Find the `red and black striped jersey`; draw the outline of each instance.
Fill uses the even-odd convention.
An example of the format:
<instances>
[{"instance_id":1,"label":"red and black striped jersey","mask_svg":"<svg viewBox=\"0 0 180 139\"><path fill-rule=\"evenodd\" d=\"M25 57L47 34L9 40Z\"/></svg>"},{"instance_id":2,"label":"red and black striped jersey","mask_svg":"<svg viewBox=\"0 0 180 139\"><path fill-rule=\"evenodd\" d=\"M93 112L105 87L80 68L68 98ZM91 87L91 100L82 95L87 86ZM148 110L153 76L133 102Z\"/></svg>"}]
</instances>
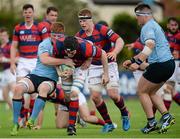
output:
<instances>
[{"instance_id":1,"label":"red and black striped jersey","mask_svg":"<svg viewBox=\"0 0 180 139\"><path fill-rule=\"evenodd\" d=\"M34 22L30 29L27 29L25 23L26 22L23 22L15 26L14 32L13 35L13 41L18 41L19 47L19 53L20 57L29 58L37 58L37 54L38 48L39 43L42 41L41 37L41 33L39 29L38 23L36 22Z\"/></svg>"},{"instance_id":2,"label":"red and black striped jersey","mask_svg":"<svg viewBox=\"0 0 180 139\"><path fill-rule=\"evenodd\" d=\"M75 64L75 67L80 67L87 59L92 57L95 58L100 59L102 54L102 50L94 45L88 41L84 39L77 37L78 43L79 43L78 48L77 47L76 53L73 58L72 58ZM67 57L67 54L65 53L65 49L63 45L64 39L66 38L61 38L57 40L52 40L53 44L53 50L55 57L62 58Z\"/></svg>"},{"instance_id":3,"label":"red and black striped jersey","mask_svg":"<svg viewBox=\"0 0 180 139\"><path fill-rule=\"evenodd\" d=\"M119 37L119 35L115 33L112 29L110 29L106 26L99 24L95 24L94 27L93 31L91 36L87 36L87 35L84 30L81 29L77 34L76 32L76 36L90 41L94 43L94 45L102 49L106 52L110 52L113 51L114 47L115 46L111 44L116 42L116 41ZM93 64L99 64L97 65L102 64L97 59L93 59ZM110 59L109 62L111 61Z\"/></svg>"}]
</instances>

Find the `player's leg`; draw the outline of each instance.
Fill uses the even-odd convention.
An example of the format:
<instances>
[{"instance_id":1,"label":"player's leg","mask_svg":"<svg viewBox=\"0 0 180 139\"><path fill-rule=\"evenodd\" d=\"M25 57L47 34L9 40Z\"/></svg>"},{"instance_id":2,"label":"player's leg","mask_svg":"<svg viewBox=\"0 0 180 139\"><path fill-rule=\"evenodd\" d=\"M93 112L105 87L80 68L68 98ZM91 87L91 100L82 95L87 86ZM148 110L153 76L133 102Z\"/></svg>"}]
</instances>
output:
<instances>
[{"instance_id":1,"label":"player's leg","mask_svg":"<svg viewBox=\"0 0 180 139\"><path fill-rule=\"evenodd\" d=\"M57 115L55 120L56 126L56 128L67 128L68 126L69 115L68 108L67 107L63 105L59 105L57 112Z\"/></svg>"},{"instance_id":2,"label":"player's leg","mask_svg":"<svg viewBox=\"0 0 180 139\"><path fill-rule=\"evenodd\" d=\"M90 115L90 113L86 100L85 96L81 93L79 93L79 108L80 118L81 118L86 122L93 124L100 125L104 126L105 124L105 122L101 119L94 115Z\"/></svg>"},{"instance_id":3,"label":"player's leg","mask_svg":"<svg viewBox=\"0 0 180 139\"><path fill-rule=\"evenodd\" d=\"M119 78L119 74L117 64L118 63L112 62L108 64L109 70L109 75L110 81L106 86L107 93L109 97L113 100L114 103L120 111L121 112L122 122L122 127L124 131L125 131L129 130L130 126L130 123L128 111L126 107L124 102L124 98L119 94L120 90L119 92L120 87L119 83L120 79Z\"/></svg>"},{"instance_id":4,"label":"player's leg","mask_svg":"<svg viewBox=\"0 0 180 139\"><path fill-rule=\"evenodd\" d=\"M22 105L22 97L25 91L26 92L33 92L34 90L35 89L33 84L31 80L26 78L23 79L17 82L16 87L15 85L15 89L13 93L13 103L12 101L13 105L13 124L14 124L13 128L11 132L11 135L17 135L18 131L17 133L19 127L18 122L18 118L19 118Z\"/></svg>"},{"instance_id":5,"label":"player's leg","mask_svg":"<svg viewBox=\"0 0 180 139\"><path fill-rule=\"evenodd\" d=\"M47 95L52 93L54 90L56 86L56 85L55 81L49 80L45 80L43 78L41 82L40 80L40 83L37 89L39 93L38 96L35 101L32 113L27 123L27 127L28 125L29 129L32 129L34 127L34 123L38 116L41 110L45 109L44 108L47 97ZM37 77L36 77L37 79L39 78Z\"/></svg>"}]
</instances>

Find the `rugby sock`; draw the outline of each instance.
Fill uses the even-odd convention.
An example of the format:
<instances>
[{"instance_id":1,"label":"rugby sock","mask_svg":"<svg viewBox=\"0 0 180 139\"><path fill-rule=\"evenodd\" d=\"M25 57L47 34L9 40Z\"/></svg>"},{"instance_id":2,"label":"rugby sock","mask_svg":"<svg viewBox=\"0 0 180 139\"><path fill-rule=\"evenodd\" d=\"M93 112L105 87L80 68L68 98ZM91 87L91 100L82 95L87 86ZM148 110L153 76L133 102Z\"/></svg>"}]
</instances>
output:
<instances>
[{"instance_id":1,"label":"rugby sock","mask_svg":"<svg viewBox=\"0 0 180 139\"><path fill-rule=\"evenodd\" d=\"M96 106L97 109L105 122L106 123L112 124L112 122L108 113L108 112L105 102L104 101L98 106Z\"/></svg>"},{"instance_id":2,"label":"rugby sock","mask_svg":"<svg viewBox=\"0 0 180 139\"><path fill-rule=\"evenodd\" d=\"M39 96L38 96L35 101L31 116L30 117L31 119L35 121L40 111L44 108L46 100L46 98Z\"/></svg>"},{"instance_id":3,"label":"rugby sock","mask_svg":"<svg viewBox=\"0 0 180 139\"><path fill-rule=\"evenodd\" d=\"M69 104L69 126L75 126L76 119L78 110L79 110L79 100L78 99L76 100L71 100Z\"/></svg>"},{"instance_id":4,"label":"rugby sock","mask_svg":"<svg viewBox=\"0 0 180 139\"><path fill-rule=\"evenodd\" d=\"M177 95L173 96L173 100L179 105L180 105L180 93L176 93L176 94Z\"/></svg>"},{"instance_id":5,"label":"rugby sock","mask_svg":"<svg viewBox=\"0 0 180 139\"><path fill-rule=\"evenodd\" d=\"M171 105L171 102L173 101L169 100L163 100L165 106L167 110L169 110Z\"/></svg>"},{"instance_id":6,"label":"rugby sock","mask_svg":"<svg viewBox=\"0 0 180 139\"><path fill-rule=\"evenodd\" d=\"M14 124L18 124L18 118L19 118L22 105L22 99L12 99L13 107L13 122Z\"/></svg>"},{"instance_id":7,"label":"rugby sock","mask_svg":"<svg viewBox=\"0 0 180 139\"><path fill-rule=\"evenodd\" d=\"M29 108L30 116L32 114L33 106L34 108L35 99L30 98L32 99L30 99L30 104Z\"/></svg>"},{"instance_id":8,"label":"rugby sock","mask_svg":"<svg viewBox=\"0 0 180 139\"><path fill-rule=\"evenodd\" d=\"M105 124L104 120L103 120L99 118L98 117L97 125L101 125L104 126Z\"/></svg>"},{"instance_id":9,"label":"rugby sock","mask_svg":"<svg viewBox=\"0 0 180 139\"><path fill-rule=\"evenodd\" d=\"M118 107L120 111L122 116L128 116L128 111L125 105L124 104L124 100L122 96L121 96L119 101L118 102L114 102L117 107Z\"/></svg>"}]
</instances>

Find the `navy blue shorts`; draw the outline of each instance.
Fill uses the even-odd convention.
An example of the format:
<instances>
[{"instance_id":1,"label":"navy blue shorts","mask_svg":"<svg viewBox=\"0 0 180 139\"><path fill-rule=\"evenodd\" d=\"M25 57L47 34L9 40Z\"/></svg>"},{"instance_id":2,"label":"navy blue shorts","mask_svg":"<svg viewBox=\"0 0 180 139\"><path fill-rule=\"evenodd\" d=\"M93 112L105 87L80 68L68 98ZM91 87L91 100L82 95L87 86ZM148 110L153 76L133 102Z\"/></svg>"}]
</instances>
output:
<instances>
[{"instance_id":1,"label":"navy blue shorts","mask_svg":"<svg viewBox=\"0 0 180 139\"><path fill-rule=\"evenodd\" d=\"M30 79L34 86L35 90L35 91L31 93L38 92L38 88L40 84L44 81L52 81L54 84L54 88L52 92L50 94L55 90L56 86L56 81L53 80L45 77L38 76L34 74L29 74L24 77Z\"/></svg>"},{"instance_id":2,"label":"navy blue shorts","mask_svg":"<svg viewBox=\"0 0 180 139\"><path fill-rule=\"evenodd\" d=\"M151 64L148 66L143 74L143 77L149 81L153 83L160 83L165 82L171 77L174 72L175 68L175 63L173 59L169 60L165 62L159 63L155 63Z\"/></svg>"}]
</instances>

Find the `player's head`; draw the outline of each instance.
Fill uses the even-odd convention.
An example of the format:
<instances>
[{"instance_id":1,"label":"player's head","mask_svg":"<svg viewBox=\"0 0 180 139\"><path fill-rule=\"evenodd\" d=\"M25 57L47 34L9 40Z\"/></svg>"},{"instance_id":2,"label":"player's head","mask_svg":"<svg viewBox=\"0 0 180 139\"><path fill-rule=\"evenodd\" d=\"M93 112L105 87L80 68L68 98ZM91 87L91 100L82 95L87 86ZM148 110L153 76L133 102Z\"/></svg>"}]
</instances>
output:
<instances>
[{"instance_id":1,"label":"player's head","mask_svg":"<svg viewBox=\"0 0 180 139\"><path fill-rule=\"evenodd\" d=\"M3 27L4 28L0 28L0 39L1 43L7 43L9 39L9 34L7 29Z\"/></svg>"},{"instance_id":2,"label":"player's head","mask_svg":"<svg viewBox=\"0 0 180 139\"><path fill-rule=\"evenodd\" d=\"M99 24L104 25L108 27L109 26L107 22L103 20L101 20L98 22L96 23Z\"/></svg>"},{"instance_id":3,"label":"player's head","mask_svg":"<svg viewBox=\"0 0 180 139\"><path fill-rule=\"evenodd\" d=\"M34 9L33 5L29 4L25 4L22 9L23 9L23 16L25 20L25 22L29 22L33 21L34 15Z\"/></svg>"},{"instance_id":4,"label":"player's head","mask_svg":"<svg viewBox=\"0 0 180 139\"><path fill-rule=\"evenodd\" d=\"M83 9L81 10L80 10L79 14L78 12L79 23L82 29L86 31L87 30L89 30L92 26L93 28L92 24L93 26L92 15L92 14L90 10L88 9Z\"/></svg>"},{"instance_id":5,"label":"player's head","mask_svg":"<svg viewBox=\"0 0 180 139\"><path fill-rule=\"evenodd\" d=\"M52 23L56 22L58 17L58 9L55 7L51 7L53 6L49 7L48 6L46 13L46 20L47 20Z\"/></svg>"},{"instance_id":6,"label":"player's head","mask_svg":"<svg viewBox=\"0 0 180 139\"><path fill-rule=\"evenodd\" d=\"M65 27L63 23L61 22L54 22L51 26L50 31L51 29L51 37L58 39L58 38L62 36L62 33L63 35L65 31Z\"/></svg>"},{"instance_id":7,"label":"player's head","mask_svg":"<svg viewBox=\"0 0 180 139\"><path fill-rule=\"evenodd\" d=\"M70 58L74 57L75 53L76 55L76 50L77 50L79 43L78 45L78 41L76 37L72 36L67 36L64 41L64 45L65 51L69 58L70 56Z\"/></svg>"},{"instance_id":8,"label":"player's head","mask_svg":"<svg viewBox=\"0 0 180 139\"><path fill-rule=\"evenodd\" d=\"M142 3L138 4L134 10L135 13L138 21L139 25L144 25L151 17L152 19L152 12L151 7L147 4Z\"/></svg>"},{"instance_id":9,"label":"player's head","mask_svg":"<svg viewBox=\"0 0 180 139\"><path fill-rule=\"evenodd\" d=\"M174 17L171 17L169 18L168 19L167 27L169 31L170 32L173 34L175 34L179 29L179 24L178 20Z\"/></svg>"}]
</instances>

